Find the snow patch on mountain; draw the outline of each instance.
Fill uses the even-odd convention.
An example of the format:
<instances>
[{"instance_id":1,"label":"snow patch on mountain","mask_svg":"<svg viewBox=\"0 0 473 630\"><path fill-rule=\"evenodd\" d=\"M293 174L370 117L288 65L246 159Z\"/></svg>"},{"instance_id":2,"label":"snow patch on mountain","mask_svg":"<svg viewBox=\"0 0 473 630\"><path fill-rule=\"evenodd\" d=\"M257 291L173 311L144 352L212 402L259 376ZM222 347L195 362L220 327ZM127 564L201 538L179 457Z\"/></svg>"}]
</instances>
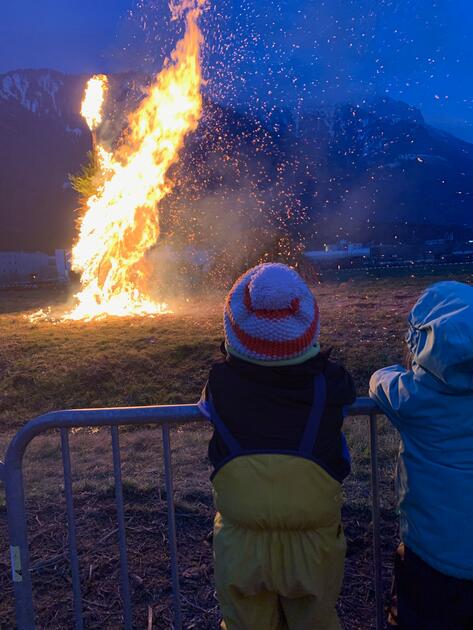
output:
<instances>
[{"instance_id":1,"label":"snow patch on mountain","mask_svg":"<svg viewBox=\"0 0 473 630\"><path fill-rule=\"evenodd\" d=\"M64 85L63 81L59 81L52 78L50 73L43 75L38 78L38 83L43 90L49 95L53 104L54 111L61 117L62 113L56 101L56 96L60 88Z\"/></svg>"},{"instance_id":2,"label":"snow patch on mountain","mask_svg":"<svg viewBox=\"0 0 473 630\"><path fill-rule=\"evenodd\" d=\"M5 101L11 100L15 100L25 109L36 114L48 114L53 113L58 116L62 116L62 112L57 99L58 94L64 83L61 79L55 78L48 72L41 74L35 73L30 76L30 72L15 72L9 73L0 78L0 98Z\"/></svg>"},{"instance_id":3,"label":"snow patch on mountain","mask_svg":"<svg viewBox=\"0 0 473 630\"><path fill-rule=\"evenodd\" d=\"M68 124L66 127L66 132L77 137L77 138L81 136L83 132L82 129L78 128L79 127L71 128Z\"/></svg>"}]
</instances>

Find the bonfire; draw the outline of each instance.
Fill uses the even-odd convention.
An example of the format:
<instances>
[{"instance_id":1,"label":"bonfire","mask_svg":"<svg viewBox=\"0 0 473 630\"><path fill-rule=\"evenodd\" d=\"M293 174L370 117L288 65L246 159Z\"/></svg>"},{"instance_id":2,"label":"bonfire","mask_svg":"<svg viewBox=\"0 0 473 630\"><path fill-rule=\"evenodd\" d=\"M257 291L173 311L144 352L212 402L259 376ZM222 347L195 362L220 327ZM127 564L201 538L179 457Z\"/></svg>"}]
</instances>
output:
<instances>
[{"instance_id":1,"label":"bonfire","mask_svg":"<svg viewBox=\"0 0 473 630\"><path fill-rule=\"evenodd\" d=\"M156 315L168 311L167 305L155 300L147 286L146 254L157 242L159 235L159 203L171 191L173 183L168 175L170 167L177 161L186 136L197 127L202 112L200 51L203 39L198 23L203 0L184 0L176 5L171 5L172 19L185 19L186 31L159 74L157 74L138 108L129 115L126 129L116 149L112 151L106 149L96 137L102 121L102 112L108 85L107 76L101 75L92 76L87 85L81 111L93 135L95 158L97 162L97 190L87 199L78 225L79 235L72 251L72 268L80 274L81 287L75 298L77 302L74 308L64 315L64 319L89 320L113 316Z\"/></svg>"}]
</instances>

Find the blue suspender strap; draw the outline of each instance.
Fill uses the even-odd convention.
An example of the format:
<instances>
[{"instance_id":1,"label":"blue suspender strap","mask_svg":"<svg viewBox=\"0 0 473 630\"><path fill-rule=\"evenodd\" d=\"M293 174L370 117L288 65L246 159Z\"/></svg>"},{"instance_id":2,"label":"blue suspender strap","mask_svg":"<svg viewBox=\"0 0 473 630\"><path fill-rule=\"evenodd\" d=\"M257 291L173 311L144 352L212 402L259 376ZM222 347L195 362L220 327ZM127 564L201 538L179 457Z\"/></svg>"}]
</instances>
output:
<instances>
[{"instance_id":1,"label":"blue suspender strap","mask_svg":"<svg viewBox=\"0 0 473 630\"><path fill-rule=\"evenodd\" d=\"M215 407L213 399L209 387L208 389L208 406L210 414L210 419L217 431L229 450L231 455L237 455L241 453L241 448L239 443L232 435L220 417Z\"/></svg>"},{"instance_id":2,"label":"blue suspender strap","mask_svg":"<svg viewBox=\"0 0 473 630\"><path fill-rule=\"evenodd\" d=\"M321 419L325 409L326 399L326 381L324 375L320 374L314 378L314 397L309 417L299 448L300 454L306 457L310 457L312 456L315 443L319 430Z\"/></svg>"}]
</instances>

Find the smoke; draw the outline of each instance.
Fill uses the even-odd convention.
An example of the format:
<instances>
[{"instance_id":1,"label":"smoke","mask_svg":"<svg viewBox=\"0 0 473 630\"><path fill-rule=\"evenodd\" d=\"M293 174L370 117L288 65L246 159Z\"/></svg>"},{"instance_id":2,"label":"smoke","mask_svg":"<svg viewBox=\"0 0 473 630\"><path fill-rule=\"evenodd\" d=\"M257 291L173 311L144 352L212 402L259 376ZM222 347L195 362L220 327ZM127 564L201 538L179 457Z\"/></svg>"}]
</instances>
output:
<instances>
[{"instance_id":1,"label":"smoke","mask_svg":"<svg viewBox=\"0 0 473 630\"><path fill-rule=\"evenodd\" d=\"M189 138L185 150L170 176L176 183L172 193L160 207L162 238L175 248L182 249L190 245L197 250L205 252L210 259L206 270L207 282L215 286L227 285L229 281L248 267L263 261L275 260L294 263L299 257L303 240L303 228L309 215L301 203L297 173L298 167L296 155L292 161L280 145L280 138L261 126L261 122L246 115L207 102L204 117L195 135Z\"/></svg>"}]
</instances>

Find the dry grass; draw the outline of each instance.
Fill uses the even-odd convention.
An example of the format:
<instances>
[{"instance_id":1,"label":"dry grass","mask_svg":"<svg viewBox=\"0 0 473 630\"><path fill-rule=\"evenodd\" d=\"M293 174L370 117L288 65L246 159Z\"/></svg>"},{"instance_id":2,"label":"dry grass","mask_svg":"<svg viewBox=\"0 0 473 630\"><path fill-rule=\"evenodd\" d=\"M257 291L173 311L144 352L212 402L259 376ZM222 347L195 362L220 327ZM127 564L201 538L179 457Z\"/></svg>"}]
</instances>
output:
<instances>
[{"instance_id":1,"label":"dry grass","mask_svg":"<svg viewBox=\"0 0 473 630\"><path fill-rule=\"evenodd\" d=\"M64 296L36 292L0 294L0 454L18 427L29 418L52 409L91 406L135 405L192 402L198 398L210 365L219 355L222 296L215 296L180 307L175 314L155 319L112 321L98 323L32 324L24 317L25 311L64 300ZM130 570L137 627L145 627L149 609L152 613L154 628L170 628L170 591L166 545L166 513L160 435L156 428L121 432L121 440ZM322 343L334 346L334 355L346 363L356 379L359 395L365 395L369 376L375 368L401 360L405 315L422 288L433 280L408 278L340 284L326 284L315 287L322 311ZM107 430L95 432L82 431L71 436L75 501L87 628L114 628L120 625L117 549L110 438ZM217 628L218 612L212 585L211 546L208 538L213 516L206 452L209 430L201 425L173 431L176 503L185 628ZM47 435L36 439L27 451L26 472L32 563L39 628L71 628L70 574L65 550L66 536L60 452L57 436ZM365 419L349 421L347 430L354 461L353 474L346 483L345 527L349 544L345 587L339 607L348 630L372 628L371 543L369 488L369 448ZM383 527L387 584L396 534L392 477L398 438L385 420L380 427ZM13 621L4 508L0 508L0 590L5 594L0 605L0 628L11 628Z\"/></svg>"},{"instance_id":2,"label":"dry grass","mask_svg":"<svg viewBox=\"0 0 473 630\"><path fill-rule=\"evenodd\" d=\"M0 433L10 434L29 418L53 409L79 407L179 403L193 401L198 397L210 365L219 355L219 343L222 336L221 318L223 295L194 301L179 307L174 314L152 319L111 320L95 323L72 322L55 324L48 322L30 323L24 313L60 300L62 296L37 293L4 293L0 296ZM413 279L319 285L316 289L322 313L322 344L334 346L334 355L348 364L357 382L360 395L365 393L369 375L373 369L401 358L405 316L425 282Z\"/></svg>"},{"instance_id":3,"label":"dry grass","mask_svg":"<svg viewBox=\"0 0 473 630\"><path fill-rule=\"evenodd\" d=\"M20 296L15 296L15 310L0 315L1 344L0 349L0 432L10 432L30 417L58 408L179 403L195 399L205 380L208 367L217 355L221 333L219 329L220 319L208 305L199 304L179 314L166 315L156 319L109 320L90 324L78 322L58 323L42 322L30 324L21 308L27 306L28 295L24 295L23 305Z\"/></svg>"}]
</instances>

